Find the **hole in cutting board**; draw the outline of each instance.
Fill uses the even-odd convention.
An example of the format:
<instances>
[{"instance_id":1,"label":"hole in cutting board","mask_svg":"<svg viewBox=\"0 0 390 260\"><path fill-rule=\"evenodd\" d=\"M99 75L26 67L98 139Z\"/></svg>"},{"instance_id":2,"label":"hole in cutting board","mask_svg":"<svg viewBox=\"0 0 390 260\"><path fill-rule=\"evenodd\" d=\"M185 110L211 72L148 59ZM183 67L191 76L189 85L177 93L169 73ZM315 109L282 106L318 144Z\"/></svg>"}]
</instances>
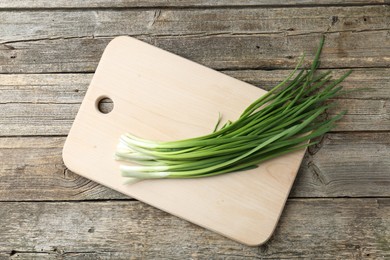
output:
<instances>
[{"instance_id":1,"label":"hole in cutting board","mask_svg":"<svg viewBox=\"0 0 390 260\"><path fill-rule=\"evenodd\" d=\"M98 111L104 114L106 114L110 113L113 109L114 105L113 100L106 96L99 97L96 103L96 107Z\"/></svg>"}]
</instances>

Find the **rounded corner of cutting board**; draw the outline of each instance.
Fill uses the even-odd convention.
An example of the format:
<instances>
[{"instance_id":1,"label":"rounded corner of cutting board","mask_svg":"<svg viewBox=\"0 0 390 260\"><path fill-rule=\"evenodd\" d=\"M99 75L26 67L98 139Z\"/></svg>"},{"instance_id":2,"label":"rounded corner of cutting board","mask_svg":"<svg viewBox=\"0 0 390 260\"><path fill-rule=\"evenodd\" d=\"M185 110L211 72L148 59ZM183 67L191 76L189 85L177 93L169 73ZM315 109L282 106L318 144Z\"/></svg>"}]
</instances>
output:
<instances>
[{"instance_id":1,"label":"rounded corner of cutting board","mask_svg":"<svg viewBox=\"0 0 390 260\"><path fill-rule=\"evenodd\" d=\"M240 241L248 246L259 246L263 245L269 241L273 234L277 225L278 221L276 221L273 225L272 229L270 231L266 232L263 231L259 232L259 236L254 237L246 239L247 240L242 241Z\"/></svg>"},{"instance_id":2,"label":"rounded corner of cutting board","mask_svg":"<svg viewBox=\"0 0 390 260\"><path fill-rule=\"evenodd\" d=\"M270 239L272 235L272 232L270 235L265 238L261 238L251 239L239 241L237 242L240 242L248 246L254 247L257 246L261 246L268 242L269 238Z\"/></svg>"},{"instance_id":3,"label":"rounded corner of cutting board","mask_svg":"<svg viewBox=\"0 0 390 260\"><path fill-rule=\"evenodd\" d=\"M73 161L71 157L72 152L70 151L74 149L75 148L70 147L70 143L69 145L70 140L69 136L68 136L65 142L64 146L62 150L62 158L65 165L68 169L74 172L75 172L73 165Z\"/></svg>"},{"instance_id":4,"label":"rounded corner of cutting board","mask_svg":"<svg viewBox=\"0 0 390 260\"><path fill-rule=\"evenodd\" d=\"M283 207L279 213L279 217L269 217L269 219L265 221L267 224L258 219L256 220L258 224L252 224L251 229L245 236L242 232L241 234L234 237L229 237L232 239L248 246L260 246L265 244L270 240L273 235L275 231L281 215ZM219 233L218 231L215 232Z\"/></svg>"},{"instance_id":5,"label":"rounded corner of cutting board","mask_svg":"<svg viewBox=\"0 0 390 260\"><path fill-rule=\"evenodd\" d=\"M63 160L66 167L69 168L70 168L71 164L70 154L69 149L70 149L69 146L69 135L68 138L67 137L63 148L62 149L62 160Z\"/></svg>"},{"instance_id":6,"label":"rounded corner of cutting board","mask_svg":"<svg viewBox=\"0 0 390 260\"><path fill-rule=\"evenodd\" d=\"M122 44L122 43L127 41L127 42L136 40L137 39L127 36L118 36L114 38L107 44L106 48L111 47L115 47L116 44Z\"/></svg>"},{"instance_id":7,"label":"rounded corner of cutting board","mask_svg":"<svg viewBox=\"0 0 390 260\"><path fill-rule=\"evenodd\" d=\"M128 36L119 36L117 37L116 37L109 42L105 48L104 52L106 52L110 50L111 49L119 48L123 48L124 46L129 47L129 44L135 44L139 43L140 44L147 45L147 43L141 41L135 38Z\"/></svg>"}]
</instances>

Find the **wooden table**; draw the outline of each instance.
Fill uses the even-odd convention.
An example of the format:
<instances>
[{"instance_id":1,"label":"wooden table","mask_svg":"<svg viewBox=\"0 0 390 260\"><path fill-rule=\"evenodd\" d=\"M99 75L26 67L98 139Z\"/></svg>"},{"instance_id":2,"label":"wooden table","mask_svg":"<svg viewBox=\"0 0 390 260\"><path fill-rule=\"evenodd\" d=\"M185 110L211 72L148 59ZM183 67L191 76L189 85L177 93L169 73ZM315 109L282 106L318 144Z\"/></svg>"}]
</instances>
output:
<instances>
[{"instance_id":1,"label":"wooden table","mask_svg":"<svg viewBox=\"0 0 390 260\"><path fill-rule=\"evenodd\" d=\"M25 0L12 1L0 0L0 7L0 205L0 258L45 259L58 258L103 259L205 259L222 258L235 259L252 258L390 259L390 8L387 0L355 1L325 0L286 1L278 0L221 1L199 0L147 1L125 0L118 1L86 0L65 1ZM106 45L114 36L129 35L261 87L268 88L286 76L304 51L311 60L322 32L327 38L321 65L322 69L331 69L334 75L341 75L346 69L353 68L354 72L344 83L346 89L367 88L359 92L351 92L341 98L337 110L348 109L348 113L333 132L326 135L316 147L312 147L307 153L277 229L268 243L258 247L245 246L120 194L81 177L67 169L62 162L61 153L64 142L103 50Z\"/></svg>"}]
</instances>

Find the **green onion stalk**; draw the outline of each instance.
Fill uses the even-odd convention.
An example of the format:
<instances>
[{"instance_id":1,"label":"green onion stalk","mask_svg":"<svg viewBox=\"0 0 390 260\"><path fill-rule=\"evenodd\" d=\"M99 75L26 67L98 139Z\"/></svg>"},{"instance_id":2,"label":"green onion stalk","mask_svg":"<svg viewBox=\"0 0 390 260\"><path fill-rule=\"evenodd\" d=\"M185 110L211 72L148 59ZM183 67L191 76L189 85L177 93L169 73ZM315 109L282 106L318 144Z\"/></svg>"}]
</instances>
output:
<instances>
[{"instance_id":1,"label":"green onion stalk","mask_svg":"<svg viewBox=\"0 0 390 260\"><path fill-rule=\"evenodd\" d=\"M319 59L324 42L323 36L316 54L309 70L302 69L303 56L291 74L279 84L274 87L266 94L260 97L246 108L237 120L228 122L220 127L221 120L220 116L213 132L209 134L187 139L167 142L146 140L128 133L121 135L115 155L116 160L129 162L134 165L120 165L122 176L135 180L169 178L195 178L208 177L255 168L264 161L314 145L317 142L309 140L323 135L334 127L336 122L347 112L342 110L339 114L321 121L323 112L335 105L333 98L341 93L342 87L338 85L352 72L349 71L339 78L333 80L329 72L315 73L319 65Z\"/></svg>"}]
</instances>

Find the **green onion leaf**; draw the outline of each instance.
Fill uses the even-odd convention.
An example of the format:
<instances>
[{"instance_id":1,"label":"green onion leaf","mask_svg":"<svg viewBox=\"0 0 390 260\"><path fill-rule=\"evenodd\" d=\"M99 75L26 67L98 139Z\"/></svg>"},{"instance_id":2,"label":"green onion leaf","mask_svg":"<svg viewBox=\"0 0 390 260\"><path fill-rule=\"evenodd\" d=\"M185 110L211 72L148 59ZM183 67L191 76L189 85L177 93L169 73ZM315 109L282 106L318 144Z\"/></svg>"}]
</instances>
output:
<instances>
[{"instance_id":1,"label":"green onion leaf","mask_svg":"<svg viewBox=\"0 0 390 260\"><path fill-rule=\"evenodd\" d=\"M335 123L347 112L345 111L325 120L320 120L324 112L335 105L334 97L343 93L342 88L339 84L350 75L351 70L336 80L332 80L330 72L316 73L322 48L324 44L323 36L309 71L300 70L303 63L304 55L299 61L294 70L286 78L267 93L256 100L245 109L237 120L224 123L220 128L223 115L219 114L218 119L213 131L209 134L192 138L167 142L146 140L128 133L122 135L115 154L115 159L121 161L128 162L133 165L124 164L119 167L123 177L129 178L130 183L146 179L177 178L196 178L213 176L256 168L262 162L285 154L304 149L316 143L309 140L321 136L335 127Z\"/></svg>"}]
</instances>

